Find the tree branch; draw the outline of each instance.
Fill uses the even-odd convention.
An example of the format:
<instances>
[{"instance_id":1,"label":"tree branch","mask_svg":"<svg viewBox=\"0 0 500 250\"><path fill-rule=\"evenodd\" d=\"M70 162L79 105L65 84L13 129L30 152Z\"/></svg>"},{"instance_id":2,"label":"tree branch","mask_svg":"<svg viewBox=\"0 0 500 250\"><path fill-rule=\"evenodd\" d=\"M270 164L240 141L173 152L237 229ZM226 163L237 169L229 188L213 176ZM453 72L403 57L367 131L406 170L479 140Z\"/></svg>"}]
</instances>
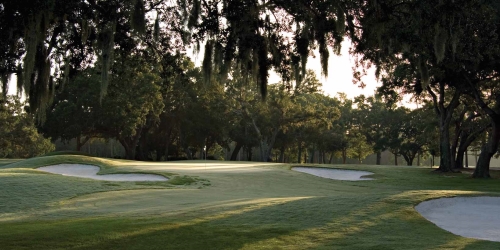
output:
<instances>
[{"instance_id":1,"label":"tree branch","mask_svg":"<svg viewBox=\"0 0 500 250\"><path fill-rule=\"evenodd\" d=\"M438 105L437 98L436 94L433 91L430 86L427 86L426 88L429 93L432 97L432 98L434 105L435 112L436 112L438 116L439 114L440 116L441 112Z\"/></svg>"},{"instance_id":2,"label":"tree branch","mask_svg":"<svg viewBox=\"0 0 500 250\"><path fill-rule=\"evenodd\" d=\"M471 88L471 92L467 92L470 96L472 93L472 97L475 98L476 101L479 107L484 111L490 116L492 116L496 115L496 112L489 107L488 106L481 97L479 91L465 74L462 74L467 83Z\"/></svg>"}]
</instances>

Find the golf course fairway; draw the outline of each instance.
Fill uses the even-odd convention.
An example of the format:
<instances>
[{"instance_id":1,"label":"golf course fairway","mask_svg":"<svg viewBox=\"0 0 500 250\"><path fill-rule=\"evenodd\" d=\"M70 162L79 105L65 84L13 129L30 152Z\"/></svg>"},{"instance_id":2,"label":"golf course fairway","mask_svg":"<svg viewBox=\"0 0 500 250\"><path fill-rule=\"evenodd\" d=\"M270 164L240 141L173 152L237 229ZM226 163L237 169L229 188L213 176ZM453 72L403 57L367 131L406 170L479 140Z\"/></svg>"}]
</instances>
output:
<instances>
[{"instance_id":1,"label":"golf course fairway","mask_svg":"<svg viewBox=\"0 0 500 250\"><path fill-rule=\"evenodd\" d=\"M366 171L373 173L370 181L349 181L333 180L291 170L294 165L269 163L209 161L142 162L71 155L43 157L0 163L0 249L238 249L500 249L500 242L481 240L459 236L440 228L420 215L414 207L422 202L445 197L500 196L500 183L498 174L492 170L492 178L488 180L471 179L469 173L440 174L422 167L350 165L320 165L325 168ZM117 182L81 178L43 172L36 168L59 164L83 164L101 167L97 175L114 174L154 174L164 176L169 181Z\"/></svg>"}]
</instances>

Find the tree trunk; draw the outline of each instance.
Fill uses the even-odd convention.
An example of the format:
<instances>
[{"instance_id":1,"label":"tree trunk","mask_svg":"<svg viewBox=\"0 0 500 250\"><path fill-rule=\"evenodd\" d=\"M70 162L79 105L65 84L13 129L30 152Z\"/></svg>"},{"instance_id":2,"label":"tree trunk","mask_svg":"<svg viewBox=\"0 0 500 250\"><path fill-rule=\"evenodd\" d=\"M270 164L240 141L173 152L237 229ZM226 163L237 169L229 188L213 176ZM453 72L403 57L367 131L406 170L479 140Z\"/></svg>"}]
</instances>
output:
<instances>
[{"instance_id":1,"label":"tree trunk","mask_svg":"<svg viewBox=\"0 0 500 250\"><path fill-rule=\"evenodd\" d=\"M460 104L459 99L462 91L458 89L454 92L452 100L449 103L447 107L445 107L445 83L439 83L439 101L436 95L433 91L430 86L427 86L427 90L432 97L434 105L436 112L439 117L440 145L440 163L439 168L435 171L447 172L452 171L452 159L454 160L454 156L452 157L450 147L451 149L450 140L450 133L449 129L452 118L452 114L456 108Z\"/></svg>"},{"instance_id":2,"label":"tree trunk","mask_svg":"<svg viewBox=\"0 0 500 250\"><path fill-rule=\"evenodd\" d=\"M310 157L310 161L308 162L313 163L314 163L315 157L315 145L313 144L311 151Z\"/></svg>"},{"instance_id":3,"label":"tree trunk","mask_svg":"<svg viewBox=\"0 0 500 250\"><path fill-rule=\"evenodd\" d=\"M77 136L76 140L77 146L76 144L76 149L77 151L81 151L81 149L91 138L91 136L86 136L82 142L81 137L82 136Z\"/></svg>"},{"instance_id":4,"label":"tree trunk","mask_svg":"<svg viewBox=\"0 0 500 250\"><path fill-rule=\"evenodd\" d=\"M302 142L299 142L298 145L298 156L297 160L299 164L301 163L302 149Z\"/></svg>"},{"instance_id":5,"label":"tree trunk","mask_svg":"<svg viewBox=\"0 0 500 250\"><path fill-rule=\"evenodd\" d=\"M342 156L343 164L346 164L347 153L347 149L343 149L342 152Z\"/></svg>"},{"instance_id":6,"label":"tree trunk","mask_svg":"<svg viewBox=\"0 0 500 250\"><path fill-rule=\"evenodd\" d=\"M480 153L478 161L476 165L476 168L472 176L474 178L488 178L490 177L489 170L490 164L490 160L493 155L489 151L489 141L488 143L483 145L481 149L481 153Z\"/></svg>"},{"instance_id":7,"label":"tree trunk","mask_svg":"<svg viewBox=\"0 0 500 250\"><path fill-rule=\"evenodd\" d=\"M252 161L253 154L252 149L252 147L251 147L247 149L247 161Z\"/></svg>"},{"instance_id":8,"label":"tree trunk","mask_svg":"<svg viewBox=\"0 0 500 250\"><path fill-rule=\"evenodd\" d=\"M500 115L496 115L492 117L492 130L489 136L488 142L481 147L481 151L473 176L475 178L490 178L489 170L490 166L490 161L494 154L497 152L500 138Z\"/></svg>"},{"instance_id":9,"label":"tree trunk","mask_svg":"<svg viewBox=\"0 0 500 250\"><path fill-rule=\"evenodd\" d=\"M131 160L135 159L136 150L135 146L133 146L130 140L123 139L119 139L119 141L124 148L125 150L125 158Z\"/></svg>"},{"instance_id":10,"label":"tree trunk","mask_svg":"<svg viewBox=\"0 0 500 250\"><path fill-rule=\"evenodd\" d=\"M238 154L240 151L243 145L241 143L237 142L233 151L230 158L230 161L236 161L237 159Z\"/></svg>"},{"instance_id":11,"label":"tree trunk","mask_svg":"<svg viewBox=\"0 0 500 250\"><path fill-rule=\"evenodd\" d=\"M463 168L464 164L464 155L466 159L466 161L468 161L467 152L467 148L485 131L488 126L486 126L476 130L472 133L462 131L458 148L456 162L454 168L459 169ZM468 162L464 165L468 166Z\"/></svg>"},{"instance_id":12,"label":"tree trunk","mask_svg":"<svg viewBox=\"0 0 500 250\"><path fill-rule=\"evenodd\" d=\"M466 148L465 155L465 167L468 168L468 151Z\"/></svg>"},{"instance_id":13,"label":"tree trunk","mask_svg":"<svg viewBox=\"0 0 500 250\"><path fill-rule=\"evenodd\" d=\"M76 141L76 150L79 151L80 151L82 146L81 141L81 136L77 136Z\"/></svg>"},{"instance_id":14,"label":"tree trunk","mask_svg":"<svg viewBox=\"0 0 500 250\"><path fill-rule=\"evenodd\" d=\"M335 153L331 152L329 160L329 164L332 164L333 160L334 154Z\"/></svg>"},{"instance_id":15,"label":"tree trunk","mask_svg":"<svg viewBox=\"0 0 500 250\"><path fill-rule=\"evenodd\" d=\"M465 153L459 150L458 149L457 154L454 166L455 169L463 169L464 167L464 157Z\"/></svg>"},{"instance_id":16,"label":"tree trunk","mask_svg":"<svg viewBox=\"0 0 500 250\"><path fill-rule=\"evenodd\" d=\"M403 153L402 155L406 162L407 162L407 166L411 166L412 164L412 160L409 156L408 157L406 153Z\"/></svg>"},{"instance_id":17,"label":"tree trunk","mask_svg":"<svg viewBox=\"0 0 500 250\"><path fill-rule=\"evenodd\" d=\"M266 162L267 161L267 157L265 152L267 152L264 148L264 142L261 138L259 145L260 145L259 147L261 156L261 160L262 162Z\"/></svg>"},{"instance_id":18,"label":"tree trunk","mask_svg":"<svg viewBox=\"0 0 500 250\"><path fill-rule=\"evenodd\" d=\"M451 161L452 157L450 147L450 139L449 128L448 124L445 123L445 121L441 121L440 124L440 160L439 168L436 171L447 172L451 171Z\"/></svg>"},{"instance_id":19,"label":"tree trunk","mask_svg":"<svg viewBox=\"0 0 500 250\"><path fill-rule=\"evenodd\" d=\"M377 151L376 156L376 165L381 165L381 151Z\"/></svg>"},{"instance_id":20,"label":"tree trunk","mask_svg":"<svg viewBox=\"0 0 500 250\"><path fill-rule=\"evenodd\" d=\"M283 144L280 149L280 151L279 162L284 163L285 161L284 162L285 147Z\"/></svg>"},{"instance_id":21,"label":"tree trunk","mask_svg":"<svg viewBox=\"0 0 500 250\"><path fill-rule=\"evenodd\" d=\"M398 154L397 153L393 153L395 157L395 166L398 166Z\"/></svg>"},{"instance_id":22,"label":"tree trunk","mask_svg":"<svg viewBox=\"0 0 500 250\"><path fill-rule=\"evenodd\" d=\"M279 133L281 129L277 128L275 128L273 132L269 141L268 142L268 148L266 152L266 158L263 160L266 162L268 162L272 160L271 158L272 150L274 146L274 144L276 140L277 136Z\"/></svg>"},{"instance_id":23,"label":"tree trunk","mask_svg":"<svg viewBox=\"0 0 500 250\"><path fill-rule=\"evenodd\" d=\"M185 153L188 160L192 160L193 159L193 155L187 144L184 139L184 133L181 129L179 132L179 138L180 144Z\"/></svg>"}]
</instances>

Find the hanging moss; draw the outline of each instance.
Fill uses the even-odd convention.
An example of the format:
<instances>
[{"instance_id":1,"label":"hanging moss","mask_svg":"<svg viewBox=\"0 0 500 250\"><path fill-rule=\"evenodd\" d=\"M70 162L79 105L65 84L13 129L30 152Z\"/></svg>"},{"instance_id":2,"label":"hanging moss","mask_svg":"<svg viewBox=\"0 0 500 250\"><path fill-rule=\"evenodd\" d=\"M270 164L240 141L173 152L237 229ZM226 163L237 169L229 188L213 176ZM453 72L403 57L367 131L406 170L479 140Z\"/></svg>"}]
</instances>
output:
<instances>
[{"instance_id":1,"label":"hanging moss","mask_svg":"<svg viewBox=\"0 0 500 250\"><path fill-rule=\"evenodd\" d=\"M114 36L116 24L112 23L105 28L99 35L98 40L98 46L101 51L101 61L102 65L101 80L101 85L100 102L103 98L107 93L107 89L109 80L109 71L112 65L113 52L114 48Z\"/></svg>"},{"instance_id":2,"label":"hanging moss","mask_svg":"<svg viewBox=\"0 0 500 250\"><path fill-rule=\"evenodd\" d=\"M160 27L159 23L160 21L160 17L158 14L157 17L155 21L154 27L154 31L153 36L155 40L158 40L160 31Z\"/></svg>"},{"instance_id":3,"label":"hanging moss","mask_svg":"<svg viewBox=\"0 0 500 250\"><path fill-rule=\"evenodd\" d=\"M346 23L345 15L341 7L342 6L337 6L337 16L336 14L337 19L335 22L335 27L337 32L342 33L345 31L345 21Z\"/></svg>"},{"instance_id":4,"label":"hanging moss","mask_svg":"<svg viewBox=\"0 0 500 250\"><path fill-rule=\"evenodd\" d=\"M453 60L455 59L455 55L457 51L457 47L459 40L457 35L456 34L452 34L451 39L451 48Z\"/></svg>"},{"instance_id":5,"label":"hanging moss","mask_svg":"<svg viewBox=\"0 0 500 250\"><path fill-rule=\"evenodd\" d=\"M40 124L45 122L46 114L46 110L52 98L51 93L49 88L50 84L50 79L51 63L47 56L47 50L43 48L38 51L36 58L36 77L35 83L33 87L30 91L29 97L30 103L30 107L36 114L37 120Z\"/></svg>"},{"instance_id":6,"label":"hanging moss","mask_svg":"<svg viewBox=\"0 0 500 250\"><path fill-rule=\"evenodd\" d=\"M23 91L24 81L24 77L22 65L20 62L17 67L16 73L17 77L17 93L20 97L22 95Z\"/></svg>"},{"instance_id":7,"label":"hanging moss","mask_svg":"<svg viewBox=\"0 0 500 250\"><path fill-rule=\"evenodd\" d=\"M212 75L212 69L213 63L212 65L213 57L213 41L209 40L208 42L207 40L205 47L205 51L203 60L202 65L204 80L205 84L206 84L210 83L210 79Z\"/></svg>"},{"instance_id":8,"label":"hanging moss","mask_svg":"<svg viewBox=\"0 0 500 250\"><path fill-rule=\"evenodd\" d=\"M213 58L214 58L213 60L215 67L219 68L223 65L224 57L223 52L223 47L221 43L217 42L215 42L214 47Z\"/></svg>"},{"instance_id":9,"label":"hanging moss","mask_svg":"<svg viewBox=\"0 0 500 250\"><path fill-rule=\"evenodd\" d=\"M298 88L299 87L301 82L300 80L301 74L301 70L299 66L300 58L299 56L292 56L291 59L292 72L293 76L295 79L296 84L296 88Z\"/></svg>"},{"instance_id":10,"label":"hanging moss","mask_svg":"<svg viewBox=\"0 0 500 250\"><path fill-rule=\"evenodd\" d=\"M322 74L324 77L328 77L328 67L329 53L328 48L325 42L324 41L319 43L319 47L320 61L322 69Z\"/></svg>"},{"instance_id":11,"label":"hanging moss","mask_svg":"<svg viewBox=\"0 0 500 250\"><path fill-rule=\"evenodd\" d=\"M82 44L84 44L86 43L89 36L91 32L89 24L87 20L86 19L82 19L81 28L81 40Z\"/></svg>"},{"instance_id":12,"label":"hanging moss","mask_svg":"<svg viewBox=\"0 0 500 250\"><path fill-rule=\"evenodd\" d=\"M190 13L188 24L188 28L193 28L194 26L198 24L198 19L201 12L201 4L200 0L193 0L193 6Z\"/></svg>"},{"instance_id":13,"label":"hanging moss","mask_svg":"<svg viewBox=\"0 0 500 250\"><path fill-rule=\"evenodd\" d=\"M267 43L266 45L263 38L262 43L258 50L258 62L259 66L258 71L260 86L261 94L264 99L265 99L267 95L268 75L269 67L267 55L268 55L267 47Z\"/></svg>"},{"instance_id":14,"label":"hanging moss","mask_svg":"<svg viewBox=\"0 0 500 250\"><path fill-rule=\"evenodd\" d=\"M60 89L61 87L61 92L64 89L65 85L69 82L70 66L70 61L68 56L66 59L65 57L65 61L63 75L62 83Z\"/></svg>"},{"instance_id":15,"label":"hanging moss","mask_svg":"<svg viewBox=\"0 0 500 250\"><path fill-rule=\"evenodd\" d=\"M4 73L0 75L0 79L2 86L2 94L3 98L6 98L8 90L9 82L9 76L5 71Z\"/></svg>"},{"instance_id":16,"label":"hanging moss","mask_svg":"<svg viewBox=\"0 0 500 250\"><path fill-rule=\"evenodd\" d=\"M299 78L296 78L297 82L298 85L301 81L301 76L302 76L305 76L306 71L306 67L309 54L309 42L310 44L308 33L308 28L310 27L304 27L304 28L300 35L296 37L296 43L297 51L300 56L301 64L301 75Z\"/></svg>"},{"instance_id":17,"label":"hanging moss","mask_svg":"<svg viewBox=\"0 0 500 250\"><path fill-rule=\"evenodd\" d=\"M438 24L435 26L434 43L434 51L437 63L441 63L445 56L445 50L447 39L448 39L448 35L445 29L441 28Z\"/></svg>"},{"instance_id":18,"label":"hanging moss","mask_svg":"<svg viewBox=\"0 0 500 250\"><path fill-rule=\"evenodd\" d=\"M25 33L25 37L26 37L25 41L26 51L24 59L24 79L23 88L26 93L30 93L30 89L32 84L33 79L33 75L35 67L35 61L37 52L37 48L39 44L39 38L38 33L40 26L36 23L40 20L39 15L35 18L32 18L27 26Z\"/></svg>"},{"instance_id":19,"label":"hanging moss","mask_svg":"<svg viewBox=\"0 0 500 250\"><path fill-rule=\"evenodd\" d=\"M419 73L420 73L422 89L424 89L429 85L430 79L428 70L426 65L426 61L420 58L418 59L419 67Z\"/></svg>"},{"instance_id":20,"label":"hanging moss","mask_svg":"<svg viewBox=\"0 0 500 250\"><path fill-rule=\"evenodd\" d=\"M145 9L143 0L136 0L134 7L132 12L131 23L132 28L140 34L144 34L146 30Z\"/></svg>"},{"instance_id":21,"label":"hanging moss","mask_svg":"<svg viewBox=\"0 0 500 250\"><path fill-rule=\"evenodd\" d=\"M51 76L49 80L49 84L48 86L49 92L48 96L49 98L48 103L53 103L55 95L55 84L54 77Z\"/></svg>"}]
</instances>

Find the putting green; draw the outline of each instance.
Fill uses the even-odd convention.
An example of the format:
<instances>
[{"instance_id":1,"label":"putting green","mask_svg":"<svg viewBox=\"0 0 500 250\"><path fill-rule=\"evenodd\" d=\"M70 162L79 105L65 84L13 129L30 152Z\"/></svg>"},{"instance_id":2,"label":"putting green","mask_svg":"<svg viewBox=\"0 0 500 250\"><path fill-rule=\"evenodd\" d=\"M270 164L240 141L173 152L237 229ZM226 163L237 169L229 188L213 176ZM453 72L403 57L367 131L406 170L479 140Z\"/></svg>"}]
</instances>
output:
<instances>
[{"instance_id":1,"label":"putting green","mask_svg":"<svg viewBox=\"0 0 500 250\"><path fill-rule=\"evenodd\" d=\"M500 186L494 182L472 180L465 174L437 175L428 169L403 167L348 165L330 167L373 172L374 180L365 182L341 182L292 171L290 165L268 163L200 161L161 163L103 159L80 156L52 156L28 160L0 167L0 244L3 249L187 249L309 249L454 249L466 247L476 249L495 249L500 247L500 243L470 239L454 235L436 226L421 216L413 207L423 201L443 197L488 194L492 196L500 195ZM168 182L109 182L43 173L34 168L63 163L98 165L104 174L127 173L157 174L169 177Z\"/></svg>"}]
</instances>

